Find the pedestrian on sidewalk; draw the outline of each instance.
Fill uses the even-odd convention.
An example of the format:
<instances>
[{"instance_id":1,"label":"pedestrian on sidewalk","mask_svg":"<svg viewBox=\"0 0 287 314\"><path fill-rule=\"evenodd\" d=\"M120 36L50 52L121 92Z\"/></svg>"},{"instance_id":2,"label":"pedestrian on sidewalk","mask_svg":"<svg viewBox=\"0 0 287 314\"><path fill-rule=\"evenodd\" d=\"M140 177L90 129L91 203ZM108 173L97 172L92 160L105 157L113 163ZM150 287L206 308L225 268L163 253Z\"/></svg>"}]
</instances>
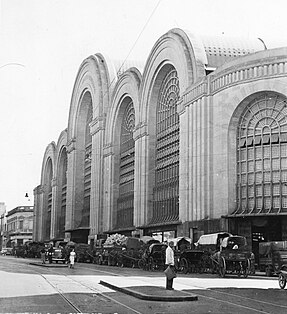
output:
<instances>
[{"instance_id":1,"label":"pedestrian on sidewalk","mask_svg":"<svg viewBox=\"0 0 287 314\"><path fill-rule=\"evenodd\" d=\"M70 263L69 267L72 268L74 268L75 258L76 254L74 249L72 249L72 251L70 253L70 258L69 256Z\"/></svg>"},{"instance_id":2,"label":"pedestrian on sidewalk","mask_svg":"<svg viewBox=\"0 0 287 314\"><path fill-rule=\"evenodd\" d=\"M46 252L44 248L42 248L40 252L41 256L42 264L45 264L46 260Z\"/></svg>"},{"instance_id":3,"label":"pedestrian on sidewalk","mask_svg":"<svg viewBox=\"0 0 287 314\"><path fill-rule=\"evenodd\" d=\"M166 289L169 290L174 290L173 285L173 280L176 276L174 266L175 265L174 260L174 242L172 241L171 240L168 244L168 246L165 253L166 257L165 263L167 267L166 272L165 270L166 276Z\"/></svg>"}]
</instances>

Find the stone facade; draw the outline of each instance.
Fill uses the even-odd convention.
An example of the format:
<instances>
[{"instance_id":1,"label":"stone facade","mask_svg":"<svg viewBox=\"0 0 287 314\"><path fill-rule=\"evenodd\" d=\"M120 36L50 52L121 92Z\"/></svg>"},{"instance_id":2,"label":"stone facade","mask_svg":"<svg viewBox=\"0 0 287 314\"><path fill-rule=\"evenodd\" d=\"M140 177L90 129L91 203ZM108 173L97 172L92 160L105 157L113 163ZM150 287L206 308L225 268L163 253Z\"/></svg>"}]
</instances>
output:
<instances>
[{"instance_id":1,"label":"stone facade","mask_svg":"<svg viewBox=\"0 0 287 314\"><path fill-rule=\"evenodd\" d=\"M7 231L6 233L7 237L6 242L6 246L9 247L20 246L32 240L33 226L33 206L20 206L10 210L6 215Z\"/></svg>"},{"instance_id":2,"label":"stone facade","mask_svg":"<svg viewBox=\"0 0 287 314\"><path fill-rule=\"evenodd\" d=\"M252 226L256 218L275 216L269 211L236 211L245 198L238 195L238 128L241 117L248 104L262 95L280 96L284 101L287 91L287 47L268 50L260 40L237 40L225 38L201 38L179 29L173 29L161 37L155 44L142 70L132 66L120 73L114 64L100 54L93 55L83 61L78 72L73 90L67 129L62 132L57 143L48 144L43 160L41 182L34 191L35 199L34 240L71 239L77 242L84 242L116 232L132 235L137 235L170 232L175 236L190 236L195 241L200 234L226 230L245 235L252 242ZM122 127L124 123L132 123L132 138L127 149L124 138L125 134ZM287 237L285 224L282 224L281 238ZM177 113L170 115L176 101ZM276 212L285 217L285 211L280 209ZM131 116L125 116L129 105ZM132 226L123 222L132 219ZM283 200L286 195L282 192L279 197ZM126 200L122 191L127 195ZM162 122L163 128L159 131Z\"/></svg>"}]
</instances>

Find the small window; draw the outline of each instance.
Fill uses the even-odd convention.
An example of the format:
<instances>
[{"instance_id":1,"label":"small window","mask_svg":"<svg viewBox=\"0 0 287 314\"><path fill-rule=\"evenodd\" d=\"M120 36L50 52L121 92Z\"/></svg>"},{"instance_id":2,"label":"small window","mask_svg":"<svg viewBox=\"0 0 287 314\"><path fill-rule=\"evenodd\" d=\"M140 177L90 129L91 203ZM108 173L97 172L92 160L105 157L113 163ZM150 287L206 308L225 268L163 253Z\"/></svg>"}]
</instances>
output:
<instances>
[{"instance_id":1,"label":"small window","mask_svg":"<svg viewBox=\"0 0 287 314\"><path fill-rule=\"evenodd\" d=\"M255 136L254 143L255 146L257 146L261 144L261 136L259 135L257 136Z\"/></svg>"},{"instance_id":2,"label":"small window","mask_svg":"<svg viewBox=\"0 0 287 314\"><path fill-rule=\"evenodd\" d=\"M253 145L253 137L249 137L247 140L247 145L248 147Z\"/></svg>"},{"instance_id":3,"label":"small window","mask_svg":"<svg viewBox=\"0 0 287 314\"><path fill-rule=\"evenodd\" d=\"M245 147L246 139L244 138L245 139L240 139L240 147Z\"/></svg>"},{"instance_id":4,"label":"small window","mask_svg":"<svg viewBox=\"0 0 287 314\"><path fill-rule=\"evenodd\" d=\"M265 145L270 143L270 135L263 135L263 140L262 141L264 145L265 143Z\"/></svg>"},{"instance_id":5,"label":"small window","mask_svg":"<svg viewBox=\"0 0 287 314\"><path fill-rule=\"evenodd\" d=\"M281 143L286 142L287 142L287 133L284 133L280 134L280 142L283 142Z\"/></svg>"},{"instance_id":6,"label":"small window","mask_svg":"<svg viewBox=\"0 0 287 314\"><path fill-rule=\"evenodd\" d=\"M279 141L279 135L277 134L272 134L271 137L271 143L278 143Z\"/></svg>"}]
</instances>

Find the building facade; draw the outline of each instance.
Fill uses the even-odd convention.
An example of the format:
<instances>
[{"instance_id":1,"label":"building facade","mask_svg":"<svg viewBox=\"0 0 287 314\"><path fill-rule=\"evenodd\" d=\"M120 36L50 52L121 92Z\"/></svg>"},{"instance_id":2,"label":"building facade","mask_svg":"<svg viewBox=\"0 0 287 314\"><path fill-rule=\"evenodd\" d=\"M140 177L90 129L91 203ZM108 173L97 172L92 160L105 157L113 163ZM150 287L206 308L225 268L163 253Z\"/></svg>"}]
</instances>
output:
<instances>
[{"instance_id":1,"label":"building facade","mask_svg":"<svg viewBox=\"0 0 287 314\"><path fill-rule=\"evenodd\" d=\"M261 39L243 40L221 37L199 37L179 29L172 29L157 40L142 68L130 66L123 71L101 54L92 55L83 61L77 74L72 95L67 128L60 135L58 141L49 144L44 154L40 185L35 188L34 240L41 241L68 239L78 242L87 242L116 232L128 235L155 235L162 238L169 236L190 236L195 242L201 234L225 230L235 234L244 235L255 249L258 241L287 239L287 122L286 118L287 72L287 48L268 49Z\"/></svg>"},{"instance_id":2,"label":"building facade","mask_svg":"<svg viewBox=\"0 0 287 314\"><path fill-rule=\"evenodd\" d=\"M6 246L6 218L5 214L6 210L6 206L4 202L0 202L0 250L2 250L2 248Z\"/></svg>"},{"instance_id":3,"label":"building facade","mask_svg":"<svg viewBox=\"0 0 287 314\"><path fill-rule=\"evenodd\" d=\"M6 215L6 247L12 247L21 246L27 242L31 241L33 237L33 233L34 207L32 206L19 206L9 211Z\"/></svg>"}]
</instances>

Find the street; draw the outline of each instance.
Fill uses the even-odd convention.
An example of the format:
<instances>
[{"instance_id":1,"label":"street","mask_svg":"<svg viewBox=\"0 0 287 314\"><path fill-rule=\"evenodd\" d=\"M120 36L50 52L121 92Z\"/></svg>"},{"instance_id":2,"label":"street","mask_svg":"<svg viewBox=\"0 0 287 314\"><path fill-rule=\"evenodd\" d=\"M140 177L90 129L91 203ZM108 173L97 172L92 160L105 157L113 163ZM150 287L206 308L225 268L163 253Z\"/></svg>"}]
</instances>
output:
<instances>
[{"instance_id":1,"label":"street","mask_svg":"<svg viewBox=\"0 0 287 314\"><path fill-rule=\"evenodd\" d=\"M198 296L198 301L168 302L142 300L126 294L112 290L100 284L102 280L121 287L146 286L153 288L165 287L165 278L163 272L149 272L138 269L125 268L75 263L75 270L60 264L52 267L31 266L30 262L40 263L39 260L17 258L10 256L0 256L0 309L1 313L113 313L121 314L140 313L144 314L161 313L250 313L287 313L287 290L280 290L276 277L269 278L257 276L249 277L247 279L231 276L224 278L220 278L216 275L206 274L179 274L174 281L175 291L168 291L172 294L181 291L187 294L194 294Z\"/></svg>"}]
</instances>

